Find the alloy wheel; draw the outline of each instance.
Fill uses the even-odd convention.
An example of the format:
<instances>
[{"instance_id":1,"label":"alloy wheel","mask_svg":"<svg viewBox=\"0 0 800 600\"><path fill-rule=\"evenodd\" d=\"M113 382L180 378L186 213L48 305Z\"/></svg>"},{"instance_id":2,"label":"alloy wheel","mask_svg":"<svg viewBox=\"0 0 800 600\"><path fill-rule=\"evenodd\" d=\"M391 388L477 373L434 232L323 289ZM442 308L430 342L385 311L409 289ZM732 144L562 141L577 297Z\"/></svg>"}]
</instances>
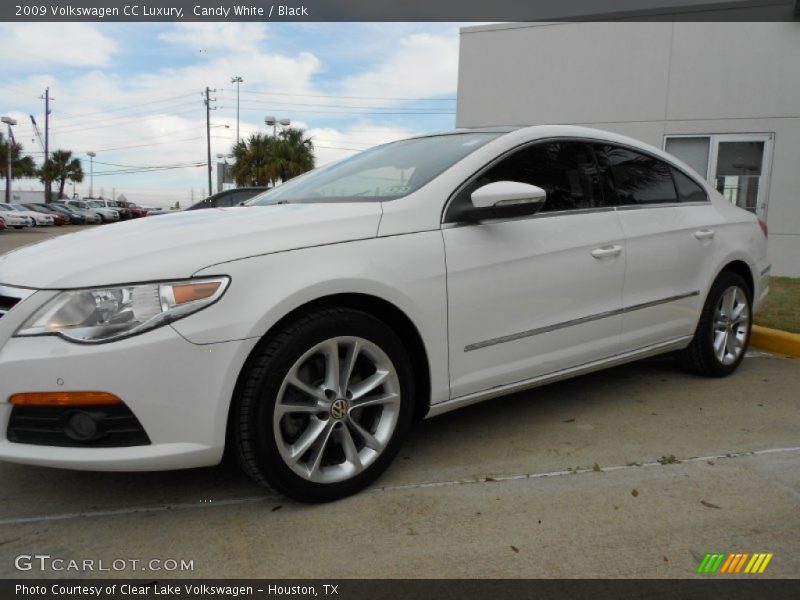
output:
<instances>
[{"instance_id":1,"label":"alloy wheel","mask_svg":"<svg viewBox=\"0 0 800 600\"><path fill-rule=\"evenodd\" d=\"M721 296L714 313L712 337L713 347L716 358L722 365L729 365L737 361L745 348L749 331L750 308L746 293L739 286L729 286Z\"/></svg>"},{"instance_id":2,"label":"alloy wheel","mask_svg":"<svg viewBox=\"0 0 800 600\"><path fill-rule=\"evenodd\" d=\"M340 336L323 341L304 353L288 371L279 390L273 416L274 437L281 457L291 470L306 480L318 483L335 483L352 478L374 463L390 443L400 415L401 397L397 370L388 356L379 346L363 338Z\"/></svg>"}]
</instances>

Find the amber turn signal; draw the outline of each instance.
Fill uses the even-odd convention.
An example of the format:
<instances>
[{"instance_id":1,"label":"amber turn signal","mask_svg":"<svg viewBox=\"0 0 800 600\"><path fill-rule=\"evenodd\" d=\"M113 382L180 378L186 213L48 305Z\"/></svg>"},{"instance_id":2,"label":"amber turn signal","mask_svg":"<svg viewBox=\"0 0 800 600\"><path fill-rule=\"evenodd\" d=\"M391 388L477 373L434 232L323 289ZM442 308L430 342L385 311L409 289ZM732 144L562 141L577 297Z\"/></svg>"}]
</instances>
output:
<instances>
[{"instance_id":1,"label":"amber turn signal","mask_svg":"<svg viewBox=\"0 0 800 600\"><path fill-rule=\"evenodd\" d=\"M105 392L80 391L78 392L36 392L20 393L12 395L9 399L9 403L13 405L42 406L81 406L123 404L122 400L113 394Z\"/></svg>"},{"instance_id":2,"label":"amber turn signal","mask_svg":"<svg viewBox=\"0 0 800 600\"><path fill-rule=\"evenodd\" d=\"M208 298L214 295L222 283L216 281L193 284L181 284L172 286L175 304L179 305L194 301Z\"/></svg>"}]
</instances>

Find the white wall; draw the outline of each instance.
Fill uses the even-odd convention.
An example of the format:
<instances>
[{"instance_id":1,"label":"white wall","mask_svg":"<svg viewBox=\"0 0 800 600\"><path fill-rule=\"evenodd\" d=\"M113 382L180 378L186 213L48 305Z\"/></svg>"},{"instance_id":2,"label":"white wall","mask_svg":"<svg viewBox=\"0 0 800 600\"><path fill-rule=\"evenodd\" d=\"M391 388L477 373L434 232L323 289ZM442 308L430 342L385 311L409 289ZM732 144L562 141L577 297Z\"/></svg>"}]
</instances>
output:
<instances>
[{"instance_id":1,"label":"white wall","mask_svg":"<svg viewBox=\"0 0 800 600\"><path fill-rule=\"evenodd\" d=\"M800 23L679 23L610 22L600 23L511 24L470 27L462 30L459 71L457 125L463 127L495 125L582 124L627 134L662 148L665 133L775 133L768 203L768 220L773 273L800 277Z\"/></svg>"}]
</instances>

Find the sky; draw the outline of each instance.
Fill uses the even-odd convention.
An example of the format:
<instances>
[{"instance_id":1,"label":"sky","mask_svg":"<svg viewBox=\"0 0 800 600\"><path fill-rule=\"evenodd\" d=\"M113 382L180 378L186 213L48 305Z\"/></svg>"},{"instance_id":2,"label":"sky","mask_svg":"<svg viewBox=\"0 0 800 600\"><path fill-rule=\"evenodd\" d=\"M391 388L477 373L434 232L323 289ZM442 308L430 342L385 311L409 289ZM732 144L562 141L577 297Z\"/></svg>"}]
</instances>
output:
<instances>
[{"instance_id":1,"label":"sky","mask_svg":"<svg viewBox=\"0 0 800 600\"><path fill-rule=\"evenodd\" d=\"M217 154L229 154L236 139L236 86L230 78L240 75L240 134L243 139L255 132L267 132L263 117L288 118L314 141L318 166L378 144L415 134L454 128L458 61L459 23L6 23L0 25L4 61L0 79L0 114L17 119L14 136L40 164L44 154L28 115L44 130L44 91L49 85L51 98L50 150L66 149L82 159L86 178L74 188L81 197L89 194L89 151L95 152L93 193L110 198L113 192L139 204L161 206L196 201L207 195L206 122L202 93L206 86L212 88L211 135L212 162L216 172ZM43 189L37 180L14 180L15 190Z\"/></svg>"}]
</instances>

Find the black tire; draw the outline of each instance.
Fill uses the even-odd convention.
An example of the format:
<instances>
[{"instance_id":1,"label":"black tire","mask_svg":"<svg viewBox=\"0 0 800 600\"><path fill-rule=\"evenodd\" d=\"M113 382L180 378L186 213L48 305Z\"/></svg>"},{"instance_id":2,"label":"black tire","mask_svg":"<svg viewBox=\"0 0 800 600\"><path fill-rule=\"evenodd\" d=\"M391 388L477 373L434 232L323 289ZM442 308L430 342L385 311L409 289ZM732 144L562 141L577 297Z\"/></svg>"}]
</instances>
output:
<instances>
[{"instance_id":1,"label":"black tire","mask_svg":"<svg viewBox=\"0 0 800 600\"><path fill-rule=\"evenodd\" d=\"M733 373L740 365L746 353L749 342L752 322L752 291L744 279L736 273L729 271L722 271L713 284L706 299L693 339L689 346L676 354L679 365L686 371L708 377L724 377ZM716 357L713 344L714 334L714 322L715 312L726 290L735 286L742 290L747 300L746 310L747 314L746 338L741 352L736 360L729 364L725 364Z\"/></svg>"},{"instance_id":2,"label":"black tire","mask_svg":"<svg viewBox=\"0 0 800 600\"><path fill-rule=\"evenodd\" d=\"M315 310L299 316L263 340L253 353L241 375L231 410L229 443L242 469L258 484L272 488L293 499L305 502L324 502L336 500L358 492L376 480L389 466L399 450L411 424L414 404L414 380L410 360L399 338L385 323L367 313L349 308L332 307ZM303 478L292 470L281 456L273 427L273 417L280 390L285 377L297 360L317 344L340 336L357 336L377 345L389 358L396 371L400 389L400 407L393 433L381 454L365 469L351 478L331 483L319 483Z\"/></svg>"}]
</instances>

